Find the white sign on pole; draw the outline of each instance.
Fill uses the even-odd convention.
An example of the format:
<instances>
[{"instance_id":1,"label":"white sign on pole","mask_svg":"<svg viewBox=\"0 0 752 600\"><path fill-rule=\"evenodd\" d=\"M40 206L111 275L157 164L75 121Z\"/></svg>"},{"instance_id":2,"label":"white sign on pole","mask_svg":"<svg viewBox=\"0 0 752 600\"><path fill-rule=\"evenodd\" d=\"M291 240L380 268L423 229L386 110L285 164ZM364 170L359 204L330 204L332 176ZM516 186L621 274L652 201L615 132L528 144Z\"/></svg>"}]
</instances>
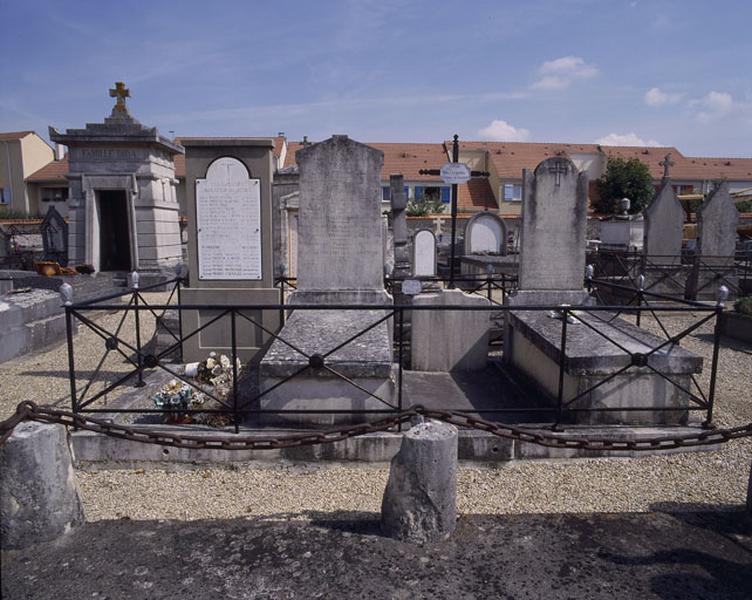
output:
<instances>
[{"instance_id":1,"label":"white sign on pole","mask_svg":"<svg viewBox=\"0 0 752 600\"><path fill-rule=\"evenodd\" d=\"M471 177L471 170L465 163L445 163L440 170L440 175L443 181L448 184L462 184L467 182Z\"/></svg>"}]
</instances>

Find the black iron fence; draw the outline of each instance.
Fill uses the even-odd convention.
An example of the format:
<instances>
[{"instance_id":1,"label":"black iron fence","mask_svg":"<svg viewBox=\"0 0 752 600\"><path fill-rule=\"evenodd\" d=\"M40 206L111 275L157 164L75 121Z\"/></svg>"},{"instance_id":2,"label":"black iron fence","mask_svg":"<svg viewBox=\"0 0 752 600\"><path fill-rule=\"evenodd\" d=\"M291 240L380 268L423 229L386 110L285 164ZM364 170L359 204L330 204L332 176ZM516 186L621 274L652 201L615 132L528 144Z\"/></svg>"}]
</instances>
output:
<instances>
[{"instance_id":1,"label":"black iron fence","mask_svg":"<svg viewBox=\"0 0 752 600\"><path fill-rule=\"evenodd\" d=\"M514 306L494 300L485 306L341 305L288 305L285 295L296 287L295 279L279 278L280 300L277 304L181 304L181 279L172 279L167 299L156 302L145 293L164 285L128 289L78 304L67 296L65 310L68 332L68 366L72 412L76 414L104 414L116 420L127 415L191 416L201 414L224 415L237 432L242 425L264 423L265 416L318 415L383 418L429 402L431 410L483 416L495 420L512 418L518 422L556 427L581 421L583 415L613 414L612 422L633 413L689 415L699 413L705 426L711 427L716 394L722 301L712 304L684 300L588 276L585 281L593 302L575 306L548 304ZM509 327L514 315L534 314L544 319L549 345L548 354L556 368L556 385L548 388L504 359L490 362L490 384L476 402L471 398L461 405L446 405L454 379L449 376L422 394L421 381L407 366L406 322L418 312L449 314L467 312L501 316ZM228 393L221 394L188 377L172 358L187 341L221 322L229 330L228 357L232 366ZM322 311L371 313L371 320L326 348L305 349L285 337L285 330L265 326L263 314L276 314L281 325L293 312ZM393 333L391 395L378 392L344 373L336 358L339 351L367 340L367 334L386 323ZM367 399L369 403L334 408L312 405L293 409L265 406L268 395L308 376L329 377L350 386L354 398ZM161 372L212 399L212 407L156 408L148 398L127 407L108 401L111 394L126 387L142 386L156 373ZM266 347L277 341L295 354L295 367L264 390L258 384L258 361L240 366L238 337L240 325L266 338ZM564 381L571 377L573 331L585 331L620 357L620 366L597 380L590 380L572 392ZM677 405L646 404L638 391L615 407L602 402L584 406L582 401L621 377L632 375L657 377L684 399ZM713 347L709 368L704 377L693 371L682 381L666 367L662 357L679 346L685 338L704 327L710 331ZM490 297L497 288L506 300L508 280L474 279L472 291ZM648 320L660 337L641 338L638 350L623 341ZM189 332L183 325L185 311L212 311L212 316ZM619 304L596 304L606 288L634 296ZM93 332L95 341L81 348L81 331ZM80 354L99 357L87 367L79 361ZM170 342L157 347L154 342L158 333ZM102 368L115 356L119 369ZM685 317L678 325L665 315ZM686 424L687 417L667 421ZM504 390L515 390L508 398ZM471 387L474 381L460 383Z\"/></svg>"},{"instance_id":2,"label":"black iron fence","mask_svg":"<svg viewBox=\"0 0 752 600\"><path fill-rule=\"evenodd\" d=\"M641 287L646 290L677 298L692 300L712 298L719 286L724 285L734 297L752 294L752 250L738 250L733 257L701 255L693 251L685 250L679 255L661 255L649 256L640 250L611 250L601 248L588 253L588 263L593 265L596 274L599 278L637 289Z\"/></svg>"}]
</instances>

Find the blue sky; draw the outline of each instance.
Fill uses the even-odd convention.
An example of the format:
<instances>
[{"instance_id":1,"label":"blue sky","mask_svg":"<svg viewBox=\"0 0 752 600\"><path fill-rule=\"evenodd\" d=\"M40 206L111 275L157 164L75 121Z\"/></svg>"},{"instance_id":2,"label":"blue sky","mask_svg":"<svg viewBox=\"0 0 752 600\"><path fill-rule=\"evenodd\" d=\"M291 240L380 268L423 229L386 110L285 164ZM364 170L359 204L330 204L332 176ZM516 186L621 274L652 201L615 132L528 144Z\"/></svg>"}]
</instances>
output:
<instances>
[{"instance_id":1,"label":"blue sky","mask_svg":"<svg viewBox=\"0 0 752 600\"><path fill-rule=\"evenodd\" d=\"M124 80L131 91L130 111L142 122L179 135L273 135L283 130L291 140L320 139L339 132L363 141L441 141L456 133L466 139L672 144L691 155L752 156L752 1L613 0L401 2L393 0L284 1L69 1L0 0L0 131L32 129L46 136L48 124L64 129L103 119L113 105L106 92L116 80Z\"/></svg>"}]
</instances>

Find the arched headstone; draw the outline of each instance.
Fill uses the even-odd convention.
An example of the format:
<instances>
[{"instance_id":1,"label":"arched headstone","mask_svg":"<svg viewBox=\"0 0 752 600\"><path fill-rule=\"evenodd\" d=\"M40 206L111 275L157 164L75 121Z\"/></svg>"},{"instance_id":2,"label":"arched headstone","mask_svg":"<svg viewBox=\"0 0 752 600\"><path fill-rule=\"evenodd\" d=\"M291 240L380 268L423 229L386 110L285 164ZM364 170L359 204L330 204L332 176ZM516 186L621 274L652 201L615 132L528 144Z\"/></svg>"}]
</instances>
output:
<instances>
[{"instance_id":1,"label":"arched headstone","mask_svg":"<svg viewBox=\"0 0 752 600\"><path fill-rule=\"evenodd\" d=\"M40 227L44 248L44 254L46 259L53 259L63 262L67 260L67 242L68 228L64 219L55 207L50 207L47 212Z\"/></svg>"},{"instance_id":2,"label":"arched headstone","mask_svg":"<svg viewBox=\"0 0 752 600\"><path fill-rule=\"evenodd\" d=\"M644 252L649 261L656 264L671 264L680 262L682 246L685 212L674 191L671 183L668 179L662 186L656 196L644 211L645 222L644 229Z\"/></svg>"},{"instance_id":3,"label":"arched headstone","mask_svg":"<svg viewBox=\"0 0 752 600\"><path fill-rule=\"evenodd\" d=\"M739 214L737 209L729 194L729 187L727 182L722 182L713 192L697 213L699 230L697 251L705 264L727 264L733 261L736 247L737 229Z\"/></svg>"},{"instance_id":4,"label":"arched headstone","mask_svg":"<svg viewBox=\"0 0 752 600\"><path fill-rule=\"evenodd\" d=\"M467 224L465 231L464 255L477 254L506 254L506 236L507 238L506 226L503 220L495 214L488 212L482 212L473 216Z\"/></svg>"},{"instance_id":5,"label":"arched headstone","mask_svg":"<svg viewBox=\"0 0 752 600\"><path fill-rule=\"evenodd\" d=\"M431 230L425 229L419 229L415 235L413 245L413 275L417 277L436 277L436 239L434 234Z\"/></svg>"}]
</instances>

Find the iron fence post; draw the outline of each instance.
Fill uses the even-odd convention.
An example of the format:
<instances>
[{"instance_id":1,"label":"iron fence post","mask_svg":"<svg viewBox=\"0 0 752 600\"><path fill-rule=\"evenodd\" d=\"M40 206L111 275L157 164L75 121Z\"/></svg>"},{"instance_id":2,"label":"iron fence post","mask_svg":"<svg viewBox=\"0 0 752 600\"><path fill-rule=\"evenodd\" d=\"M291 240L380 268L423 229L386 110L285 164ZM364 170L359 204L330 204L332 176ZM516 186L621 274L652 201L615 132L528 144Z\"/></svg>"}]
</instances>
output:
<instances>
[{"instance_id":1,"label":"iron fence post","mask_svg":"<svg viewBox=\"0 0 752 600\"><path fill-rule=\"evenodd\" d=\"M713 423L712 423L717 373L719 350L721 334L721 318L724 308L724 303L728 296L728 290L725 286L721 286L718 291L718 295L715 310L715 318L713 348L709 389L708 398L708 405L706 421L702 424L704 428L713 428Z\"/></svg>"},{"instance_id":2,"label":"iron fence post","mask_svg":"<svg viewBox=\"0 0 752 600\"><path fill-rule=\"evenodd\" d=\"M73 336L72 309L68 303L65 307L66 329L68 357L69 377L72 413L77 413L78 409L76 386L74 352Z\"/></svg>"},{"instance_id":3,"label":"iron fence post","mask_svg":"<svg viewBox=\"0 0 752 600\"><path fill-rule=\"evenodd\" d=\"M285 278L283 275L280 279L280 303L284 308L285 299ZM281 327L285 324L285 311L282 307L279 312L279 318Z\"/></svg>"},{"instance_id":4,"label":"iron fence post","mask_svg":"<svg viewBox=\"0 0 752 600\"><path fill-rule=\"evenodd\" d=\"M399 335L398 358L398 411L403 412L403 369L404 347L403 327L404 325L404 308L398 308L398 327ZM400 423L398 427L398 431L402 431L402 423Z\"/></svg>"},{"instance_id":5,"label":"iron fence post","mask_svg":"<svg viewBox=\"0 0 752 600\"><path fill-rule=\"evenodd\" d=\"M644 292L645 278L644 274L640 274L639 279L638 277L639 287L637 296L638 304L638 309L636 319L636 323L637 327L641 327L641 308L643 304L644 298Z\"/></svg>"},{"instance_id":6,"label":"iron fence post","mask_svg":"<svg viewBox=\"0 0 752 600\"><path fill-rule=\"evenodd\" d=\"M487 299L490 301L488 302L492 301L492 276L488 274L487 279Z\"/></svg>"},{"instance_id":7,"label":"iron fence post","mask_svg":"<svg viewBox=\"0 0 752 600\"><path fill-rule=\"evenodd\" d=\"M235 434L239 433L238 395L237 384L238 373L237 372L237 356L236 333L236 313L234 308L230 311L231 323L231 336L232 358L233 385L232 389L233 397L233 415Z\"/></svg>"},{"instance_id":8,"label":"iron fence post","mask_svg":"<svg viewBox=\"0 0 752 600\"><path fill-rule=\"evenodd\" d=\"M556 421L553 427L554 430L559 429L561 421L563 410L564 377L566 361L566 350L567 328L569 312L568 308L564 307L562 314L562 324L560 348L559 367L556 416Z\"/></svg>"},{"instance_id":9,"label":"iron fence post","mask_svg":"<svg viewBox=\"0 0 752 600\"><path fill-rule=\"evenodd\" d=\"M181 287L182 279L178 277L176 284L177 301L178 309L179 341L180 352L181 362L183 359L184 354L183 343L183 333L182 312Z\"/></svg>"},{"instance_id":10,"label":"iron fence post","mask_svg":"<svg viewBox=\"0 0 752 600\"><path fill-rule=\"evenodd\" d=\"M141 340L140 317L140 311L138 310L139 304L139 297L138 288L134 286L133 297L134 302L136 342L138 373L138 381L135 387L141 387L145 386L145 382L143 380L143 364Z\"/></svg>"}]
</instances>

